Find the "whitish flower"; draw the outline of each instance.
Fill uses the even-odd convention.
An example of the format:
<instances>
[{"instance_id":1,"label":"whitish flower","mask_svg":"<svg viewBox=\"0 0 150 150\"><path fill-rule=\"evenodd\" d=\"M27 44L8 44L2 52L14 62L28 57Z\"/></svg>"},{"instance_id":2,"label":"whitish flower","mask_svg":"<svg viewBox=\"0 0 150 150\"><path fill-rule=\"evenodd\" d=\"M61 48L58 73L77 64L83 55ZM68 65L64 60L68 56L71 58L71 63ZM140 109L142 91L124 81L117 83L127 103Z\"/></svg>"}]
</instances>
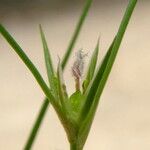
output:
<instances>
[{"instance_id":1,"label":"whitish flower","mask_svg":"<svg viewBox=\"0 0 150 150\"><path fill-rule=\"evenodd\" d=\"M73 65L72 70L73 75L76 79L80 79L82 77L84 66L84 59L86 55L87 57L87 54L84 54L82 50L79 50L76 54L76 59Z\"/></svg>"}]
</instances>

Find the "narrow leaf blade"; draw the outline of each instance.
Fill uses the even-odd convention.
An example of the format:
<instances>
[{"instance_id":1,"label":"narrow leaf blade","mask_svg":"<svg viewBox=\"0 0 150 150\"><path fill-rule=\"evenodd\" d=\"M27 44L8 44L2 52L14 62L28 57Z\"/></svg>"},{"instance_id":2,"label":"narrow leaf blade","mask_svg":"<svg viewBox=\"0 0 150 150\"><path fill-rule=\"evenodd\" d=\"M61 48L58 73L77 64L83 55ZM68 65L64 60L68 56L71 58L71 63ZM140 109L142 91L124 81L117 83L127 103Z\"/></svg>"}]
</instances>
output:
<instances>
[{"instance_id":1,"label":"narrow leaf blade","mask_svg":"<svg viewBox=\"0 0 150 150\"><path fill-rule=\"evenodd\" d=\"M46 97L42 103L42 107L41 107L38 115L31 131L30 132L29 136L26 142L25 146L23 150L30 150L32 147L32 145L35 139L38 134L38 130L40 129L40 126L43 121L45 114L46 113L48 109L47 109L49 105L49 101Z\"/></svg>"},{"instance_id":2,"label":"narrow leaf blade","mask_svg":"<svg viewBox=\"0 0 150 150\"><path fill-rule=\"evenodd\" d=\"M94 79L90 85L89 86L85 94L86 98L85 97L85 102L83 110L87 112L87 114L85 115L87 115L91 107L94 100L95 95L97 91L97 89L101 80L105 69L108 62L108 60L112 51L112 50L114 43L115 39L114 39L111 45L104 58L102 62L99 66L96 74ZM86 106L89 108L85 108L85 104ZM82 113L84 112L80 112ZM84 110L85 109L87 110Z\"/></svg>"},{"instance_id":3,"label":"narrow leaf blade","mask_svg":"<svg viewBox=\"0 0 150 150\"><path fill-rule=\"evenodd\" d=\"M91 58L88 68L87 74L84 82L83 85L84 92L85 92L89 84L92 80L93 79L96 67L97 61L99 50L99 39L97 43L97 44Z\"/></svg>"},{"instance_id":4,"label":"narrow leaf blade","mask_svg":"<svg viewBox=\"0 0 150 150\"><path fill-rule=\"evenodd\" d=\"M81 15L77 24L73 35L71 39L65 54L63 58L62 62L61 66L62 64L62 66L63 71L65 67L71 53L73 49L78 37L80 32L81 32L81 27L82 29L83 23L84 23L90 8L93 1L94 0L86 0L86 3L83 10Z\"/></svg>"},{"instance_id":5,"label":"narrow leaf blade","mask_svg":"<svg viewBox=\"0 0 150 150\"><path fill-rule=\"evenodd\" d=\"M41 24L39 27L40 28L40 32L43 45L44 52L45 62L47 70L48 76L50 82L51 84L51 76L54 76L54 67L53 66L51 57L47 43L44 32L43 31Z\"/></svg>"},{"instance_id":6,"label":"narrow leaf blade","mask_svg":"<svg viewBox=\"0 0 150 150\"><path fill-rule=\"evenodd\" d=\"M91 107L88 113L87 112L87 117L85 119L81 124L79 132L79 137L80 137L79 141L82 143L84 143L85 142L87 137L89 133L90 127L91 129L92 121L93 121L96 110L96 106L99 104L95 103L94 104L95 98L96 97L95 95L93 100L91 100ZM104 58L100 66L98 77L99 77L99 79L100 81L102 77L105 69L108 62L108 60L112 51L113 46L115 39L115 37L111 45ZM92 90L92 86L93 85L90 85L89 90L90 92L91 90L94 92L96 90L94 89ZM95 94L95 93L92 93L94 94Z\"/></svg>"},{"instance_id":7,"label":"narrow leaf blade","mask_svg":"<svg viewBox=\"0 0 150 150\"><path fill-rule=\"evenodd\" d=\"M98 92L101 94L103 90L109 75L113 65L118 51L126 29L131 16L136 4L137 0L130 0L130 1L126 10L125 14L123 18L117 34L115 39L114 42L111 53L109 57L108 61L105 68L103 68L103 75L100 66L99 69L93 82L91 86L91 90L89 92L88 90L87 96L83 110L81 114L81 117L82 119L86 117L85 116L89 111L95 95L97 91L99 85L101 88L102 89ZM101 75L102 73L102 77L101 79Z\"/></svg>"},{"instance_id":8,"label":"narrow leaf blade","mask_svg":"<svg viewBox=\"0 0 150 150\"><path fill-rule=\"evenodd\" d=\"M48 45L46 40L45 35L43 31L41 24L39 27L41 36L41 38L43 45L44 54L45 62L47 73L48 78L50 86L52 92L56 99L57 97L58 99L57 87L57 83L56 85L57 80L55 76L54 66L53 65L51 55L49 51Z\"/></svg>"},{"instance_id":9,"label":"narrow leaf blade","mask_svg":"<svg viewBox=\"0 0 150 150\"><path fill-rule=\"evenodd\" d=\"M137 2L137 0L130 0L120 26L117 34L112 46L110 54L108 54L108 58L106 58L106 63L104 66L103 71L101 71L101 66L100 69L98 71L96 76L91 86L91 89L87 95L87 96L83 110L81 113L80 122L83 118L84 121L82 122L85 123L85 121L88 128L86 132L79 130L82 132L83 132L83 139L80 140L83 142L85 142L89 132L94 116L99 102L99 99L102 93L109 75L113 65L119 48L125 32L130 19L133 11ZM103 73L100 79L99 76L101 72ZM84 120L85 117L85 120L87 117L88 121ZM90 112L91 110L91 114Z\"/></svg>"},{"instance_id":10,"label":"narrow leaf blade","mask_svg":"<svg viewBox=\"0 0 150 150\"><path fill-rule=\"evenodd\" d=\"M2 25L1 23L0 25L0 32L7 41L18 55L22 60L31 72L42 89L45 94L52 103L56 103L54 102L54 98L51 93L48 87L43 79L41 75L35 66L25 53L19 45L9 33Z\"/></svg>"}]
</instances>

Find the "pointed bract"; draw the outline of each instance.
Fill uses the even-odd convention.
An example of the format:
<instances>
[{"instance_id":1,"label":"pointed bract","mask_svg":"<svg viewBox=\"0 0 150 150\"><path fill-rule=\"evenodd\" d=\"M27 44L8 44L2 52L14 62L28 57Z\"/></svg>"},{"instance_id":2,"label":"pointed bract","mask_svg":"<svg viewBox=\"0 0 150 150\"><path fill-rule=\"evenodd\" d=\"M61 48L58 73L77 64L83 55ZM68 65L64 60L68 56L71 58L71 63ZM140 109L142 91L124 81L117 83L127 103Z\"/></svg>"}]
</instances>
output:
<instances>
[{"instance_id":1,"label":"pointed bract","mask_svg":"<svg viewBox=\"0 0 150 150\"><path fill-rule=\"evenodd\" d=\"M47 72L47 74L51 90L56 99L58 98L58 93L56 92L57 90L57 86L56 81L57 83L56 79L57 81L55 74L54 68L51 57L47 42L45 36L45 34L44 33L41 25L39 25L41 37L43 45L44 55L45 60L45 64Z\"/></svg>"},{"instance_id":2,"label":"pointed bract","mask_svg":"<svg viewBox=\"0 0 150 150\"><path fill-rule=\"evenodd\" d=\"M98 41L94 51L91 58L88 68L86 77L84 82L83 83L83 92L85 93L86 90L89 84L92 80L94 76L95 71L97 62L99 50L99 38Z\"/></svg>"}]
</instances>

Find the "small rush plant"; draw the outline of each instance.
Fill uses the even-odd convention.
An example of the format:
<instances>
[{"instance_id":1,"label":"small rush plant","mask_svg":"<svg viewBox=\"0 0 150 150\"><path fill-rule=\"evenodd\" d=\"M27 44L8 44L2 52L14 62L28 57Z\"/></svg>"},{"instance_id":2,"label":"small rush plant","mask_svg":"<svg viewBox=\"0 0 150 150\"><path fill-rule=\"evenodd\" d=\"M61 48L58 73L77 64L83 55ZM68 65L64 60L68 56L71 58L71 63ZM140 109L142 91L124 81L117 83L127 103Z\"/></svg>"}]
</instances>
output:
<instances>
[{"instance_id":1,"label":"small rush plant","mask_svg":"<svg viewBox=\"0 0 150 150\"><path fill-rule=\"evenodd\" d=\"M35 66L19 45L2 24L0 24L0 33L7 41L22 60L29 69L33 75L40 86L46 97L42 105L36 120L34 124L28 139L23 149L25 150L29 150L31 149L40 126L48 108L48 105L52 105L66 133L68 140L70 144L70 150L83 150L86 141L94 118L98 105L100 98L113 65L125 32L133 11L138 0L129 0L127 8L121 23L119 29L114 38L106 54L100 64L96 68L99 48L99 39L96 45L92 56L87 69L87 73L85 77L81 83L81 79L83 68L83 61L84 55L81 50L77 54L77 59L74 64L72 68L72 72L75 79L76 89L74 93L70 96L68 96L65 83L63 79L63 72L65 67L72 52L80 32L93 0L86 0L86 4L80 17L73 35L71 39L68 47L64 55L63 59L59 61L58 65L57 70L55 70L53 64L44 33L40 24L39 28L43 45L44 53L46 67L49 84L46 83L41 75Z\"/></svg>"}]
</instances>

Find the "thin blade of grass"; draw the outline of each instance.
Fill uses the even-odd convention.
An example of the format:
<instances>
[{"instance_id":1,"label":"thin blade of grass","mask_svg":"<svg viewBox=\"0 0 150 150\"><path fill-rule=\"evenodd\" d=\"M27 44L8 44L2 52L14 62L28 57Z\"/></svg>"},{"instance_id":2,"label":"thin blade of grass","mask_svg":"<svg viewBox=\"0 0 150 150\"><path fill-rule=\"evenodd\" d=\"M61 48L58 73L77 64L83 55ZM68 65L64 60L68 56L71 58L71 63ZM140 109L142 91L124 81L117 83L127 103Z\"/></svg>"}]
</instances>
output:
<instances>
[{"instance_id":1,"label":"thin blade of grass","mask_svg":"<svg viewBox=\"0 0 150 150\"><path fill-rule=\"evenodd\" d=\"M46 95L49 101L54 107L56 111L61 113L58 107L58 103L56 103L55 99L51 93L50 89L48 87L40 74L34 65L19 45L9 33L2 25L1 23L0 26L0 32L19 56L28 68L30 70L37 81L45 94ZM38 116L33 128L32 129L32 130L25 146L25 150L29 150L32 146L33 142L35 138L39 128L42 122L43 118L44 117L48 106L47 99L44 101L39 113L39 116Z\"/></svg>"},{"instance_id":2,"label":"thin blade of grass","mask_svg":"<svg viewBox=\"0 0 150 150\"><path fill-rule=\"evenodd\" d=\"M7 41L18 55L22 60L31 72L35 78L38 83L45 94L49 99L51 103L55 105L55 100L53 96L50 91L50 90L47 85L43 79L41 75L35 66L25 53L19 45L9 33L2 25L1 23L0 26L0 32Z\"/></svg>"},{"instance_id":3,"label":"thin blade of grass","mask_svg":"<svg viewBox=\"0 0 150 150\"><path fill-rule=\"evenodd\" d=\"M88 120L88 126L86 121L86 124L88 127L89 125L89 129L88 129L85 134L84 131L79 130L81 131L79 132L83 132L83 136L84 140L82 138L81 141L85 142L86 139L90 129L91 124L95 114L99 101L99 99L102 93L109 75L113 65L119 48L125 32L130 19L134 9L137 2L137 0L130 0L120 26L116 37L114 41L110 55L109 54L108 59L104 68L102 69L105 71L101 71L102 68L99 69L95 78L95 79L92 84L89 92L87 95L87 96L83 110L81 113L80 120L79 120L81 123L81 120L87 117L89 121ZM90 110L92 113L91 112L89 116L89 114ZM102 72L102 75L99 73Z\"/></svg>"},{"instance_id":4,"label":"thin blade of grass","mask_svg":"<svg viewBox=\"0 0 150 150\"><path fill-rule=\"evenodd\" d=\"M114 63L120 46L124 35L126 30L132 14L137 2L137 0L130 0L124 16L123 18L117 34L113 42L112 47L112 51L110 47L110 55L108 51L108 54L105 56L108 57L107 63L106 64L106 68L105 66L104 71L100 82L99 83L98 88L96 94L94 98L94 102L93 105L97 106L98 104L99 99L102 93L108 78L111 71L112 67Z\"/></svg>"},{"instance_id":5,"label":"thin blade of grass","mask_svg":"<svg viewBox=\"0 0 150 150\"><path fill-rule=\"evenodd\" d=\"M98 55L99 51L99 38L97 44L93 53L88 67L87 74L85 80L83 84L83 89L85 94L85 92L89 84L92 80L94 76L96 66L97 62Z\"/></svg>"},{"instance_id":6,"label":"thin blade of grass","mask_svg":"<svg viewBox=\"0 0 150 150\"><path fill-rule=\"evenodd\" d=\"M50 85L53 85L53 81L51 77L55 76L54 75L54 68L52 62L51 56L49 50L45 36L45 34L44 33L41 25L39 25L41 37L43 45L44 53L46 67L49 81Z\"/></svg>"},{"instance_id":7,"label":"thin blade of grass","mask_svg":"<svg viewBox=\"0 0 150 150\"><path fill-rule=\"evenodd\" d=\"M42 106L40 110L36 120L35 121L34 126L33 124L33 129L31 131L28 139L23 150L31 150L32 145L34 140L35 140L36 136L38 133L38 131L43 120L46 112L48 109L47 109L49 105L47 104L49 104L49 100L47 98L43 100L45 101L42 102Z\"/></svg>"},{"instance_id":8,"label":"thin blade of grass","mask_svg":"<svg viewBox=\"0 0 150 150\"><path fill-rule=\"evenodd\" d=\"M104 87L110 73L111 69L113 65L118 51L122 40L128 24L131 16L136 4L137 0L130 0L130 1L126 10L125 14L123 18L117 34L113 45L112 50L107 63L106 67L104 69L103 67L104 71L101 78L101 67L99 67L99 69L93 82L91 86L91 88L88 92L87 96L83 110L81 114L81 117L82 119L86 117L85 116L89 111L92 103L94 99L94 97L97 91L98 86L100 86L101 87L100 94L102 93Z\"/></svg>"},{"instance_id":9,"label":"thin blade of grass","mask_svg":"<svg viewBox=\"0 0 150 150\"><path fill-rule=\"evenodd\" d=\"M102 78L103 74L108 62L108 60L112 51L113 45L114 45L115 37L114 39L104 58L102 62L99 66L96 74L94 79L90 85L89 86L85 94L86 98L85 100L85 104L83 105L87 105L87 101L89 101L88 104L89 109L86 110L90 110L90 106L91 107L94 100L94 97L97 91L98 86ZM88 99L92 98L91 99L91 100ZM88 114L87 112L86 116Z\"/></svg>"},{"instance_id":10,"label":"thin blade of grass","mask_svg":"<svg viewBox=\"0 0 150 150\"><path fill-rule=\"evenodd\" d=\"M54 68L51 57L48 46L45 36L45 35L44 33L41 25L39 25L40 32L43 45L44 54L45 62L47 73L48 78L51 90L54 95L55 98L58 98L57 88L55 82L56 79L55 74Z\"/></svg>"},{"instance_id":11,"label":"thin blade of grass","mask_svg":"<svg viewBox=\"0 0 150 150\"><path fill-rule=\"evenodd\" d=\"M80 139L78 140L82 143L84 143L84 142L86 139L88 135L88 133L90 129L92 122L94 118L94 113L95 115L94 110L93 106L94 108L93 104L94 105L93 103L95 103L91 100L92 101L91 105L92 105L90 109L88 114L87 115L87 116L83 122L80 127L79 134ZM99 68L99 74L97 76L99 77L99 81L102 77L107 64L109 58L112 51L113 45L114 45L115 37L109 49L105 55L105 56ZM90 91L92 85L91 84L90 87L88 87Z\"/></svg>"},{"instance_id":12,"label":"thin blade of grass","mask_svg":"<svg viewBox=\"0 0 150 150\"><path fill-rule=\"evenodd\" d=\"M62 64L62 69L64 69L71 53L73 49L78 37L80 32L81 32L81 27L82 29L83 24L88 13L91 5L93 1L94 0L86 0L86 3L83 10L81 15L77 24L73 35L70 42L65 54L63 58L62 62L61 66Z\"/></svg>"}]
</instances>

